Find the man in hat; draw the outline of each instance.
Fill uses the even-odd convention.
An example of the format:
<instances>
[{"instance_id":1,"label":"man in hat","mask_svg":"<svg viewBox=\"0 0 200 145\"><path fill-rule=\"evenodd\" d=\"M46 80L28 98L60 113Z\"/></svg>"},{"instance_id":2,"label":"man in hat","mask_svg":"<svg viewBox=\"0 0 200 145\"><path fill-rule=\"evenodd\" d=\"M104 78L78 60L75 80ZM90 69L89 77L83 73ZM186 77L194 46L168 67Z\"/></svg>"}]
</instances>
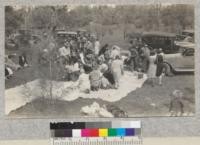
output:
<instances>
[{"instance_id":1,"label":"man in hat","mask_svg":"<svg viewBox=\"0 0 200 145\"><path fill-rule=\"evenodd\" d=\"M130 53L129 52L130 57L129 55L130 61L131 70L132 72L137 69L138 65L138 53L137 49L133 43L133 41L130 42L131 46L129 49Z\"/></svg>"},{"instance_id":2,"label":"man in hat","mask_svg":"<svg viewBox=\"0 0 200 145\"><path fill-rule=\"evenodd\" d=\"M149 60L150 54L150 49L149 49L147 44L145 44L144 47L141 48L141 53L142 65L142 69L145 73L146 71L147 73Z\"/></svg>"}]
</instances>

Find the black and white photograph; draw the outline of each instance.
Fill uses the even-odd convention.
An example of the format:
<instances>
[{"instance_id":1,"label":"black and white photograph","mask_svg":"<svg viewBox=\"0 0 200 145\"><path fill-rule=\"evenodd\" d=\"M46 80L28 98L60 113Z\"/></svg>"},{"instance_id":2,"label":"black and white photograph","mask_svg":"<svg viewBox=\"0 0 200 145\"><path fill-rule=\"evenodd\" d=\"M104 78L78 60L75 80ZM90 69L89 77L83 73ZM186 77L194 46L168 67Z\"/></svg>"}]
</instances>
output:
<instances>
[{"instance_id":1,"label":"black and white photograph","mask_svg":"<svg viewBox=\"0 0 200 145\"><path fill-rule=\"evenodd\" d=\"M112 4L102 5L79 5L37 6L15 5L5 6L5 53L4 57L5 61L5 116L13 118L69 118L73 117L78 118L117 118L148 117L165 116L172 117L191 116L195 115L195 84L194 86L195 63L194 59L195 53L194 5L182 4L159 3L161 4L137 5L116 5Z\"/></svg>"}]
</instances>

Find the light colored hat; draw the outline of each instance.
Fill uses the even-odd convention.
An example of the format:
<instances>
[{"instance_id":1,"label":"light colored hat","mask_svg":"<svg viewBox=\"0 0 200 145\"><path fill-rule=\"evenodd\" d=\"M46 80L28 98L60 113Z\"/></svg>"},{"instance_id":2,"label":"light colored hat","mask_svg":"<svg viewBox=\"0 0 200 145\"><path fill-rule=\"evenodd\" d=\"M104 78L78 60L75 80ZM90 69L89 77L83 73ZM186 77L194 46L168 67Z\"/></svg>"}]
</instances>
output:
<instances>
[{"instance_id":1,"label":"light colored hat","mask_svg":"<svg viewBox=\"0 0 200 145\"><path fill-rule=\"evenodd\" d=\"M176 98L182 98L183 96L183 92L179 90L175 90L172 92L172 96Z\"/></svg>"}]
</instances>

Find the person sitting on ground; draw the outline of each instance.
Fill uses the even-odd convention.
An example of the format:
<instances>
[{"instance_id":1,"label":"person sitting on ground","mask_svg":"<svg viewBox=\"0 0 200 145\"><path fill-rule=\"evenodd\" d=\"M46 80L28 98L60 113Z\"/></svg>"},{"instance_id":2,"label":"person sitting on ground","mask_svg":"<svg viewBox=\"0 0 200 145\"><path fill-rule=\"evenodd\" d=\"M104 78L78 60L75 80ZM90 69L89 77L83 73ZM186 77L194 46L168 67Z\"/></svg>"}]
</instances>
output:
<instances>
[{"instance_id":1,"label":"person sitting on ground","mask_svg":"<svg viewBox=\"0 0 200 145\"><path fill-rule=\"evenodd\" d=\"M122 74L123 75L124 74L123 63L119 56L117 55L115 59L115 60L112 61L111 66L111 72L113 76L114 80L115 89L117 89L119 86L119 82Z\"/></svg>"},{"instance_id":2,"label":"person sitting on ground","mask_svg":"<svg viewBox=\"0 0 200 145\"><path fill-rule=\"evenodd\" d=\"M95 58L94 54L90 53L89 54L85 54L87 55L83 58L86 58L84 60L85 64L83 65L86 73L90 73L92 70L92 68L95 62Z\"/></svg>"},{"instance_id":3,"label":"person sitting on ground","mask_svg":"<svg viewBox=\"0 0 200 145\"><path fill-rule=\"evenodd\" d=\"M91 88L90 84L89 75L85 73L84 69L82 67L80 70L79 83L78 88L79 86L80 92L89 93L90 93L90 88Z\"/></svg>"},{"instance_id":4,"label":"person sitting on ground","mask_svg":"<svg viewBox=\"0 0 200 145\"><path fill-rule=\"evenodd\" d=\"M21 66L12 61L12 59L10 58L11 57L6 55L5 58L5 62L6 66L7 66L13 70L13 71L17 71L17 70L21 69Z\"/></svg>"},{"instance_id":5,"label":"person sitting on ground","mask_svg":"<svg viewBox=\"0 0 200 145\"><path fill-rule=\"evenodd\" d=\"M101 73L105 73L108 69L108 65L104 63L105 62L101 59L98 59L99 69Z\"/></svg>"},{"instance_id":6,"label":"person sitting on ground","mask_svg":"<svg viewBox=\"0 0 200 145\"><path fill-rule=\"evenodd\" d=\"M91 71L89 75L91 87L92 92L93 91L98 91L100 87L101 83L101 74L98 68L98 65L96 65L92 68L94 68L92 72Z\"/></svg>"},{"instance_id":7,"label":"person sitting on ground","mask_svg":"<svg viewBox=\"0 0 200 145\"><path fill-rule=\"evenodd\" d=\"M5 65L5 75L6 79L10 79L13 75L14 74L11 68Z\"/></svg>"},{"instance_id":8,"label":"person sitting on ground","mask_svg":"<svg viewBox=\"0 0 200 145\"><path fill-rule=\"evenodd\" d=\"M101 80L101 88L104 89L109 89L113 88L113 85L109 82L107 78L102 75Z\"/></svg>"},{"instance_id":9,"label":"person sitting on ground","mask_svg":"<svg viewBox=\"0 0 200 145\"><path fill-rule=\"evenodd\" d=\"M94 53L94 51L93 48L94 50L92 42L89 40L88 40L86 44L86 53Z\"/></svg>"},{"instance_id":10,"label":"person sitting on ground","mask_svg":"<svg viewBox=\"0 0 200 145\"><path fill-rule=\"evenodd\" d=\"M70 61L69 65L67 65L65 66L67 78L69 81L77 81L79 77L80 72L79 63L77 59L78 58L71 58Z\"/></svg>"},{"instance_id":11,"label":"person sitting on ground","mask_svg":"<svg viewBox=\"0 0 200 145\"><path fill-rule=\"evenodd\" d=\"M27 67L29 66L27 61L26 54L25 53L21 53L23 54L19 56L19 64L22 68Z\"/></svg>"}]
</instances>

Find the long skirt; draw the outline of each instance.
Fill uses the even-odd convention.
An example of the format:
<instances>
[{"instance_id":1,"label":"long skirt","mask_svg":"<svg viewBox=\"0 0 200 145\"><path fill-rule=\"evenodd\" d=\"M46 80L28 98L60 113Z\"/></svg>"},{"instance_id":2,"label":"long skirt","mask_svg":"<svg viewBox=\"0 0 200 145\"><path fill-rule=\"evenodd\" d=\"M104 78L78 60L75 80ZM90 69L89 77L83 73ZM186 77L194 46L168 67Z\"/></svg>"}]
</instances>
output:
<instances>
[{"instance_id":1,"label":"long skirt","mask_svg":"<svg viewBox=\"0 0 200 145\"><path fill-rule=\"evenodd\" d=\"M147 74L148 78L155 78L156 76L156 70L157 66L154 64L150 64L149 67Z\"/></svg>"},{"instance_id":2,"label":"long skirt","mask_svg":"<svg viewBox=\"0 0 200 145\"><path fill-rule=\"evenodd\" d=\"M164 67L163 63L158 63L157 66L156 72L156 76L159 77L163 72Z\"/></svg>"}]
</instances>

